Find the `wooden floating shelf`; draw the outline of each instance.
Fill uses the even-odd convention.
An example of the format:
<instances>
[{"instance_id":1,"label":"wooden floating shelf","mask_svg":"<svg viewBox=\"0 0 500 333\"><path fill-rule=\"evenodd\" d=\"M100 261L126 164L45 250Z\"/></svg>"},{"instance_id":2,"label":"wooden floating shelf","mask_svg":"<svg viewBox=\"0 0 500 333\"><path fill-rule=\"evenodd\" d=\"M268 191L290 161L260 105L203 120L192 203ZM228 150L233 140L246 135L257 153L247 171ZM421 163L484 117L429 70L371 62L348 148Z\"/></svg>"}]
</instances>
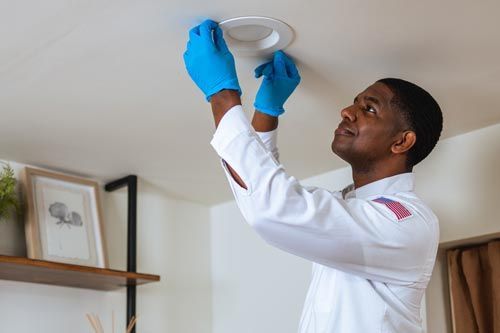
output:
<instances>
[{"instance_id":1,"label":"wooden floating shelf","mask_svg":"<svg viewBox=\"0 0 500 333\"><path fill-rule=\"evenodd\" d=\"M0 255L0 279L63 286L74 287L98 290L116 290L131 285L140 285L161 280L160 276L156 275L137 273L107 269L38 260L21 257Z\"/></svg>"}]
</instances>

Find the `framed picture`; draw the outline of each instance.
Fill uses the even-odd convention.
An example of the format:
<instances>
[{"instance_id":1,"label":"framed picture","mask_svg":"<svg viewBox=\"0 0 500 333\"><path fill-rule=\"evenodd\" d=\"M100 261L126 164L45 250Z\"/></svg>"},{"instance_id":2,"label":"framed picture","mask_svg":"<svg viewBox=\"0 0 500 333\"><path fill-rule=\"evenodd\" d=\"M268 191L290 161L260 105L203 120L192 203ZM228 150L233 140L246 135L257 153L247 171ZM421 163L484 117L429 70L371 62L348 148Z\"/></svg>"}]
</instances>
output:
<instances>
[{"instance_id":1,"label":"framed picture","mask_svg":"<svg viewBox=\"0 0 500 333\"><path fill-rule=\"evenodd\" d=\"M28 258L105 268L107 267L107 260L104 250L103 226L98 183L94 181L67 175L26 167L24 171L23 180L24 192L26 196L26 213L25 228Z\"/></svg>"}]
</instances>

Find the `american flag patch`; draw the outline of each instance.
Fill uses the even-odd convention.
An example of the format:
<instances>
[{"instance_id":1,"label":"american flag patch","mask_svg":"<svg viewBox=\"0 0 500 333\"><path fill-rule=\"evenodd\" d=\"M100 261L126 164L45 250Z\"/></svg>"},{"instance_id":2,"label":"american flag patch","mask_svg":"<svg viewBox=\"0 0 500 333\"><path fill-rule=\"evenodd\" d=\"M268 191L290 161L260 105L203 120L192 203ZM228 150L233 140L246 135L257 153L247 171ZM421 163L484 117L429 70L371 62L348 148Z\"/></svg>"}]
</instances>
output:
<instances>
[{"instance_id":1,"label":"american flag patch","mask_svg":"<svg viewBox=\"0 0 500 333\"><path fill-rule=\"evenodd\" d=\"M400 221L408 217L412 216L412 213L405 207L400 203L396 201L384 197L380 197L378 198L373 200L373 201L384 205L392 211L396 216L398 220L399 221Z\"/></svg>"}]
</instances>

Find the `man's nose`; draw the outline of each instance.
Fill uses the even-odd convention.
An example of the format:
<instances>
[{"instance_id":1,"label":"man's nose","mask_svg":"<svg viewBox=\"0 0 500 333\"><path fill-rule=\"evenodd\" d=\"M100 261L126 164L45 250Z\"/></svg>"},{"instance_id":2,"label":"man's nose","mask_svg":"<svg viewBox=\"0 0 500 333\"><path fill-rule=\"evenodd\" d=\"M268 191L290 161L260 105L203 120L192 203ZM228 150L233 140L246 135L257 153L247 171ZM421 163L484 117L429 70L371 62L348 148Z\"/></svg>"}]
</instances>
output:
<instances>
[{"instance_id":1,"label":"man's nose","mask_svg":"<svg viewBox=\"0 0 500 333\"><path fill-rule=\"evenodd\" d=\"M348 120L352 122L356 120L356 109L354 106L350 106L343 109L342 108L341 114L341 118L344 119Z\"/></svg>"}]
</instances>

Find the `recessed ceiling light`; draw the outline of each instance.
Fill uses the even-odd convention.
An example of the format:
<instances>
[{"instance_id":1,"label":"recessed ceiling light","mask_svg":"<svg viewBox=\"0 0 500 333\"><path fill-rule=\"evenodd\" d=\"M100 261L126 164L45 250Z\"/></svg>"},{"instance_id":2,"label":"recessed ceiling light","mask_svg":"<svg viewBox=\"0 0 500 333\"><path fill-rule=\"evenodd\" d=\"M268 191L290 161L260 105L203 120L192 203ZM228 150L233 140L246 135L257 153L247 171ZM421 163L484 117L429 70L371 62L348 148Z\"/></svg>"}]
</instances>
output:
<instances>
[{"instance_id":1,"label":"recessed ceiling light","mask_svg":"<svg viewBox=\"0 0 500 333\"><path fill-rule=\"evenodd\" d=\"M253 55L268 55L278 50L283 49L292 42L294 35L292 28L285 23L276 19L258 16L247 16L243 17L238 17L225 20L218 24L224 32L226 42L231 50L237 54L250 56Z\"/></svg>"}]
</instances>

